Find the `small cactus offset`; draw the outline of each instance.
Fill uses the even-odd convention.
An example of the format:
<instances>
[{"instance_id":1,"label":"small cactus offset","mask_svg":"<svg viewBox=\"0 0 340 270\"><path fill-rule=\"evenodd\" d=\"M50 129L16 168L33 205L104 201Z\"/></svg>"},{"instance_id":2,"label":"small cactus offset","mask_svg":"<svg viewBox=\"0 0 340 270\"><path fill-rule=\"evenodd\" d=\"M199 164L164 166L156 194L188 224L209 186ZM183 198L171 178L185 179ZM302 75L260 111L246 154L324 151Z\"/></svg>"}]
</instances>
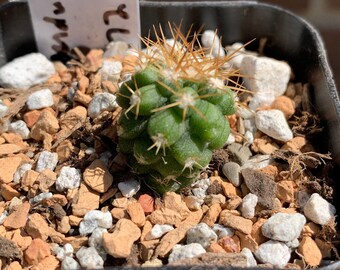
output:
<instances>
[{"instance_id":1,"label":"small cactus offset","mask_svg":"<svg viewBox=\"0 0 340 270\"><path fill-rule=\"evenodd\" d=\"M212 157L213 150L221 148L225 145L230 133L229 123L226 116L235 113L234 93L231 89L237 90L241 87L231 79L239 76L238 73L227 69L225 64L230 58L226 56L214 58L204 49L200 45L198 36L194 34L190 43L177 27L170 27L173 38L172 42L165 39L162 30L160 35L155 31L157 41L152 41L146 38L143 40L147 47L144 52L139 52L139 64L138 69L131 79L121 85L117 99L118 104L123 108L119 123L119 140L118 147L119 151L128 155L130 165L134 172L138 173L149 187L161 194L168 191L177 191L195 181L200 172L207 167ZM234 87L226 87L230 83Z\"/></svg>"}]
</instances>

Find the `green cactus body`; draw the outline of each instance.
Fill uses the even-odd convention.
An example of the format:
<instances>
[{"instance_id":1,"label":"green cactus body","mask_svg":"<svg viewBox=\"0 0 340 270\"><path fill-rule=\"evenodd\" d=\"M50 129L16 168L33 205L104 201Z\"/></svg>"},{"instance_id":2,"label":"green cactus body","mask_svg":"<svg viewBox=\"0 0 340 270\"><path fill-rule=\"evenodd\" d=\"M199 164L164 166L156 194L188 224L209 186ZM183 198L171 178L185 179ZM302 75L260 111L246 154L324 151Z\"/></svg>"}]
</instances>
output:
<instances>
[{"instance_id":1,"label":"green cactus body","mask_svg":"<svg viewBox=\"0 0 340 270\"><path fill-rule=\"evenodd\" d=\"M148 43L157 48L162 56L146 56L147 63L143 63L144 68L132 75L131 79L121 85L118 93L117 102L123 109L120 120L118 149L129 156L129 163L133 171L140 174L146 185L159 193L170 191L177 191L195 181L200 172L207 167L212 157L212 151L224 146L230 133L229 123L226 116L235 113L234 94L223 82L227 80L226 73L221 67L223 63L223 58L215 59L206 56L203 50L195 50L192 45L185 40L182 34L174 35L183 45L180 49L168 45L164 47L164 40L159 37L157 42ZM222 84L212 86L211 82L222 82ZM150 40L146 39L146 43Z\"/></svg>"}]
</instances>

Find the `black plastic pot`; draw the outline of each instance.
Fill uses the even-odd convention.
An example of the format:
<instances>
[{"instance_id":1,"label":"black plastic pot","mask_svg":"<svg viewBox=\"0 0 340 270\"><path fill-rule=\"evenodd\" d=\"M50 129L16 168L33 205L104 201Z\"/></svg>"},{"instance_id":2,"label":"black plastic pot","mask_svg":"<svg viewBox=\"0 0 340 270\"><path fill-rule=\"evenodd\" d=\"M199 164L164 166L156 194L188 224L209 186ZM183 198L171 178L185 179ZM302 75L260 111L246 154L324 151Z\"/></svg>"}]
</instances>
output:
<instances>
[{"instance_id":1,"label":"black plastic pot","mask_svg":"<svg viewBox=\"0 0 340 270\"><path fill-rule=\"evenodd\" d=\"M185 33L193 23L194 29L198 29L202 26L206 29L218 29L220 35L224 44L230 44L237 41L246 43L256 37L256 41L247 48L254 49L258 48L260 39L265 37L267 41L264 50L264 54L270 57L285 60L291 65L295 73L297 82L309 83L313 106L321 117L326 129L325 134L320 140L320 147L324 150L331 152L335 166L334 171L334 177L340 176L340 102L329 65L323 43L318 33L310 24L286 10L266 4L262 4L252 1L195 1L191 2L183 1L176 2L146 1L141 0L140 5L141 16L142 36L148 34L153 25L162 24L164 31L168 22L175 22L178 26L182 20L182 28ZM3 1L0 10L0 27L1 31L0 48L0 65L19 56L36 50L28 7L26 1L17 1L11 2ZM207 269L207 267L188 266L184 267L165 267L151 269ZM332 263L327 268L335 270L340 263ZM336 208L340 211L340 201L335 201ZM224 269L219 267L211 266L215 269ZM124 269L121 267L109 269ZM165 31L166 35L171 35Z\"/></svg>"}]
</instances>

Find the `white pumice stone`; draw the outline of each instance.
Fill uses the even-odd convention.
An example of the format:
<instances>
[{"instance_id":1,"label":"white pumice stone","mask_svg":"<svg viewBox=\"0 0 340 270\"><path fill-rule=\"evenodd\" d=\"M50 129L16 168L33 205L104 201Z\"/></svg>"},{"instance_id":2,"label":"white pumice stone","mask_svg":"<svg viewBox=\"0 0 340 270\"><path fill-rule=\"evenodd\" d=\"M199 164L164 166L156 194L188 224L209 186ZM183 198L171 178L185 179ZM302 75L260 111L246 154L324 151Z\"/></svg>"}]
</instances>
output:
<instances>
[{"instance_id":1,"label":"white pumice stone","mask_svg":"<svg viewBox=\"0 0 340 270\"><path fill-rule=\"evenodd\" d=\"M207 179L201 179L195 182L192 189L192 193L195 194L193 195L200 199L204 199L206 196L206 192L209 187L211 183L209 178L205 178Z\"/></svg>"},{"instance_id":2,"label":"white pumice stone","mask_svg":"<svg viewBox=\"0 0 340 270\"><path fill-rule=\"evenodd\" d=\"M53 94L50 89L42 89L31 94L28 98L26 103L29 110L41 109L43 108L50 107L54 104L53 95Z\"/></svg>"},{"instance_id":3,"label":"white pumice stone","mask_svg":"<svg viewBox=\"0 0 340 270\"><path fill-rule=\"evenodd\" d=\"M68 256L62 261L61 266L61 270L76 270L81 269L81 266L79 264L74 258Z\"/></svg>"},{"instance_id":4,"label":"white pumice stone","mask_svg":"<svg viewBox=\"0 0 340 270\"><path fill-rule=\"evenodd\" d=\"M258 249L256 250L254 254L257 259L262 263L269 263L273 265L274 267L283 268L286 266L290 259L291 255L290 249L288 246L281 242L270 240L260 245Z\"/></svg>"},{"instance_id":5,"label":"white pumice stone","mask_svg":"<svg viewBox=\"0 0 340 270\"><path fill-rule=\"evenodd\" d=\"M170 264L171 263L184 259L196 257L197 256L206 253L206 251L200 244L196 243L190 243L192 244L182 245L184 246L177 245L175 246L170 254L168 259Z\"/></svg>"},{"instance_id":6,"label":"white pumice stone","mask_svg":"<svg viewBox=\"0 0 340 270\"><path fill-rule=\"evenodd\" d=\"M250 91L265 93L269 95L278 96L283 95L287 88L288 83L290 79L291 69L289 65L285 62L277 60L272 58L264 57L260 57L252 55L245 55L242 60L240 68L240 73L246 76L244 78L244 83L247 89L252 90Z\"/></svg>"},{"instance_id":7,"label":"white pumice stone","mask_svg":"<svg viewBox=\"0 0 340 270\"><path fill-rule=\"evenodd\" d=\"M274 109L272 110L268 110L260 111L256 112L255 120L256 126L258 129L270 137L280 141L286 142L292 139L293 138L293 134L288 124L282 111Z\"/></svg>"},{"instance_id":8,"label":"white pumice stone","mask_svg":"<svg viewBox=\"0 0 340 270\"><path fill-rule=\"evenodd\" d=\"M77 251L76 256L78 259L81 266L87 269L103 269L104 264L104 260L102 258L98 253L94 247L85 247L83 246Z\"/></svg>"},{"instance_id":9,"label":"white pumice stone","mask_svg":"<svg viewBox=\"0 0 340 270\"><path fill-rule=\"evenodd\" d=\"M208 30L204 31L201 37L202 46L206 48L208 53L215 57L221 57L225 56L225 52L220 40L220 38L218 37L216 32L211 30Z\"/></svg>"},{"instance_id":10,"label":"white pumice stone","mask_svg":"<svg viewBox=\"0 0 340 270\"><path fill-rule=\"evenodd\" d=\"M112 94L108 93L97 93L92 99L88 106L88 114L91 118L95 118L99 116L103 111L114 111L118 106L117 102L116 101L116 96Z\"/></svg>"},{"instance_id":11,"label":"white pumice stone","mask_svg":"<svg viewBox=\"0 0 340 270\"><path fill-rule=\"evenodd\" d=\"M330 220L334 218L336 212L336 208L333 205L328 202L318 194L314 192L306 203L303 209L305 216L312 221L317 224L323 225L327 224Z\"/></svg>"},{"instance_id":12,"label":"white pumice stone","mask_svg":"<svg viewBox=\"0 0 340 270\"><path fill-rule=\"evenodd\" d=\"M8 110L9 110L8 106L4 104L2 100L0 98L0 119L7 115Z\"/></svg>"},{"instance_id":13,"label":"white pumice stone","mask_svg":"<svg viewBox=\"0 0 340 270\"><path fill-rule=\"evenodd\" d=\"M102 80L107 80L112 82L116 82L119 80L121 71L122 71L123 67L121 62L120 61L106 60L104 58L103 62L100 72L102 76Z\"/></svg>"},{"instance_id":14,"label":"white pumice stone","mask_svg":"<svg viewBox=\"0 0 340 270\"><path fill-rule=\"evenodd\" d=\"M233 236L235 232L232 228L226 227L220 224L214 224L212 229L216 234L218 238L219 239L227 236L231 237Z\"/></svg>"},{"instance_id":15,"label":"white pumice stone","mask_svg":"<svg viewBox=\"0 0 340 270\"><path fill-rule=\"evenodd\" d=\"M52 253L55 255L58 260L62 261L68 256L72 256L74 251L73 246L71 244L67 243L62 247L57 244L52 245L51 248Z\"/></svg>"},{"instance_id":16,"label":"white pumice stone","mask_svg":"<svg viewBox=\"0 0 340 270\"><path fill-rule=\"evenodd\" d=\"M103 245L103 233L107 233L107 229L99 227L97 227L92 233L90 237L88 239L88 244L90 247L94 247L96 249L98 253L103 259L105 261L107 257L107 253Z\"/></svg>"},{"instance_id":17,"label":"white pumice stone","mask_svg":"<svg viewBox=\"0 0 340 270\"><path fill-rule=\"evenodd\" d=\"M110 212L103 212L99 210L92 210L88 212L87 212L84 217L79 226L79 231L81 235L86 235L92 233L95 229L99 227L107 229L111 227L112 225L112 216Z\"/></svg>"},{"instance_id":18,"label":"white pumice stone","mask_svg":"<svg viewBox=\"0 0 340 270\"><path fill-rule=\"evenodd\" d=\"M139 190L141 186L140 182L136 181L138 180L131 179L123 182L118 183L118 188L124 197L131 197L136 194Z\"/></svg>"},{"instance_id":19,"label":"white pumice stone","mask_svg":"<svg viewBox=\"0 0 340 270\"><path fill-rule=\"evenodd\" d=\"M73 252L74 252L74 248L73 247L70 243L66 243L63 247L63 248L65 252L66 256L72 256Z\"/></svg>"},{"instance_id":20,"label":"white pumice stone","mask_svg":"<svg viewBox=\"0 0 340 270\"><path fill-rule=\"evenodd\" d=\"M255 215L255 208L257 204L258 200L258 196L254 194L250 193L249 193L242 199L241 210L242 216L245 218L252 219Z\"/></svg>"},{"instance_id":21,"label":"white pumice stone","mask_svg":"<svg viewBox=\"0 0 340 270\"><path fill-rule=\"evenodd\" d=\"M277 213L272 216L263 224L262 229L262 234L270 239L279 241L284 242L288 242L298 238L306 222L305 216L299 213L290 214L286 213Z\"/></svg>"},{"instance_id":22,"label":"white pumice stone","mask_svg":"<svg viewBox=\"0 0 340 270\"><path fill-rule=\"evenodd\" d=\"M163 225L158 224L154 225L150 232L145 236L145 240L150 240L157 239L161 237L166 233L174 229L175 228L171 225L165 224Z\"/></svg>"},{"instance_id":23,"label":"white pumice stone","mask_svg":"<svg viewBox=\"0 0 340 270\"><path fill-rule=\"evenodd\" d=\"M51 169L53 172L58 162L58 154L47 151L42 151L39 156L36 166L35 170L38 172L41 172L46 169Z\"/></svg>"},{"instance_id":24,"label":"white pumice stone","mask_svg":"<svg viewBox=\"0 0 340 270\"><path fill-rule=\"evenodd\" d=\"M27 89L34 85L39 84L44 82L55 73L55 68L52 62L47 59L43 54L39 53L32 53L21 57L17 58L0 68L0 85L4 87L14 88L26 90Z\"/></svg>"},{"instance_id":25,"label":"white pumice stone","mask_svg":"<svg viewBox=\"0 0 340 270\"><path fill-rule=\"evenodd\" d=\"M250 109L255 111L256 110L259 108L266 106L270 106L274 101L276 97L273 93L266 93L258 92L254 94L250 102L249 102L248 106Z\"/></svg>"},{"instance_id":26,"label":"white pumice stone","mask_svg":"<svg viewBox=\"0 0 340 270\"><path fill-rule=\"evenodd\" d=\"M30 131L27 126L25 122L22 120L20 120L10 123L8 131L19 135L24 139L29 139L30 137Z\"/></svg>"},{"instance_id":27,"label":"white pumice stone","mask_svg":"<svg viewBox=\"0 0 340 270\"><path fill-rule=\"evenodd\" d=\"M43 192L29 200L30 203L33 204L38 203L44 200L45 199L52 197L54 195L50 192Z\"/></svg>"},{"instance_id":28,"label":"white pumice stone","mask_svg":"<svg viewBox=\"0 0 340 270\"><path fill-rule=\"evenodd\" d=\"M205 223L199 223L187 231L187 244L196 243L197 243L206 248L210 245L211 242L216 242L217 240L217 235L212 228L211 228Z\"/></svg>"},{"instance_id":29,"label":"white pumice stone","mask_svg":"<svg viewBox=\"0 0 340 270\"><path fill-rule=\"evenodd\" d=\"M20 181L22 177L25 173L27 171L32 169L32 164L30 163L23 163L23 164L19 166L19 167L15 173L13 178L13 182L16 184L20 183Z\"/></svg>"},{"instance_id":30,"label":"white pumice stone","mask_svg":"<svg viewBox=\"0 0 340 270\"><path fill-rule=\"evenodd\" d=\"M247 261L247 267L256 267L257 265L256 259L255 259L253 254L250 249L246 248L243 248L241 252L241 254L242 254L246 257Z\"/></svg>"},{"instance_id":31,"label":"white pumice stone","mask_svg":"<svg viewBox=\"0 0 340 270\"><path fill-rule=\"evenodd\" d=\"M56 185L56 189L59 191L63 191L66 189L71 189L78 188L80 185L82 177L81 174L80 170L77 169L72 167L67 166L63 166L61 170L59 176L57 177L55 185Z\"/></svg>"}]
</instances>

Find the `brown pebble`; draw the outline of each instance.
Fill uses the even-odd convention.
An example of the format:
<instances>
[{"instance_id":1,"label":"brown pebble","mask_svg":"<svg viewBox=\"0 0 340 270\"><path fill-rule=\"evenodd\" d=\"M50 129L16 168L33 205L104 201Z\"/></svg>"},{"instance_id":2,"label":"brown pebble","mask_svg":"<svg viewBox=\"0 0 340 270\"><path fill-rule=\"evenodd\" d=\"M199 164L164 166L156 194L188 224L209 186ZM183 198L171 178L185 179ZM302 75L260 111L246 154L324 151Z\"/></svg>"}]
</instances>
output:
<instances>
[{"instance_id":1,"label":"brown pebble","mask_svg":"<svg viewBox=\"0 0 340 270\"><path fill-rule=\"evenodd\" d=\"M143 208L142 207L139 202L134 202L127 205L127 213L129 214L131 221L135 223L138 227L142 227L144 224L146 220Z\"/></svg>"},{"instance_id":2,"label":"brown pebble","mask_svg":"<svg viewBox=\"0 0 340 270\"><path fill-rule=\"evenodd\" d=\"M86 168L83 174L83 178L86 184L94 190L98 192L103 193L107 191L111 186L113 182L113 178L103 161L99 159L97 159L92 162L90 166Z\"/></svg>"}]
</instances>

